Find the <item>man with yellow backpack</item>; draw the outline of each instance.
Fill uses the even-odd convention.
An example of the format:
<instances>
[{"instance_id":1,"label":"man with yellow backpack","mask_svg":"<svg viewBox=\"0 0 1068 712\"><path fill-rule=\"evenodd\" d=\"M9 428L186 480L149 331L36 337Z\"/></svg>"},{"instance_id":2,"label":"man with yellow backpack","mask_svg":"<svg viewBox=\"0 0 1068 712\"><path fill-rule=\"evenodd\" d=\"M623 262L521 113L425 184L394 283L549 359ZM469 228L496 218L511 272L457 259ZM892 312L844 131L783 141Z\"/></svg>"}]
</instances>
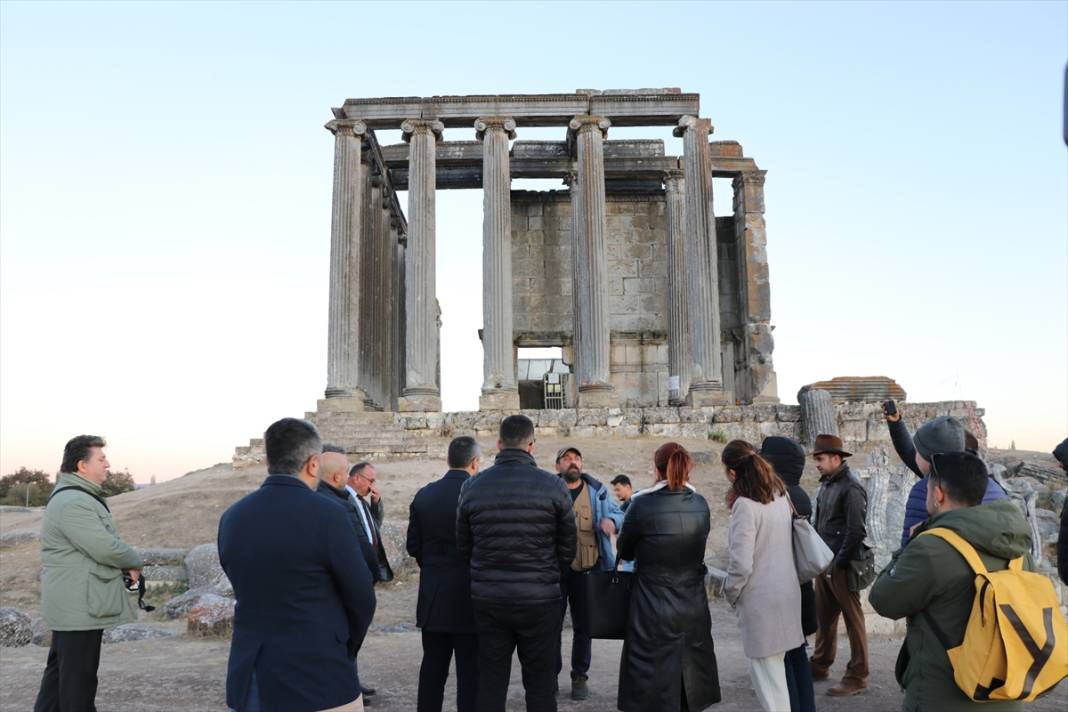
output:
<instances>
[{"instance_id":1,"label":"man with yellow backpack","mask_svg":"<svg viewBox=\"0 0 1068 712\"><path fill-rule=\"evenodd\" d=\"M926 502L929 518L917 527L906 546L897 552L875 581L870 593L869 602L881 616L896 619L908 616L907 635L894 671L905 692L903 708L906 712L973 710L981 703L985 710L1020 710L1023 702L1051 689L1068 673L1068 628L1049 579L1032 571L1030 526L1015 504L1008 499L980 505L987 485L987 470L981 459L969 453L942 453L933 455Z\"/></svg>"}]
</instances>

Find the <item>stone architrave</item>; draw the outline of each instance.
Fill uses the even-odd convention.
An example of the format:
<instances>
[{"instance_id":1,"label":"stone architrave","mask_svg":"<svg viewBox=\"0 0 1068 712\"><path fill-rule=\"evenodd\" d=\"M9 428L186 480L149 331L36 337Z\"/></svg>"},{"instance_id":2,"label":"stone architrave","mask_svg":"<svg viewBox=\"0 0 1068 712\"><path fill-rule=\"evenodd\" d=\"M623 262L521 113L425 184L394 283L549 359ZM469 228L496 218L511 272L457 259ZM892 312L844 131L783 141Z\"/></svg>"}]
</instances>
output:
<instances>
[{"instance_id":1,"label":"stone architrave","mask_svg":"<svg viewBox=\"0 0 1068 712\"><path fill-rule=\"evenodd\" d=\"M685 219L685 181L683 169L668 171L665 175L666 209L667 217L668 305L669 402L673 405L682 405L689 390L691 369L690 342L688 323L688 282L685 249L686 224Z\"/></svg>"},{"instance_id":2,"label":"stone architrave","mask_svg":"<svg viewBox=\"0 0 1068 712\"><path fill-rule=\"evenodd\" d=\"M688 318L692 357L691 381L687 401L692 406L707 406L727 403L728 397L723 388L722 375L717 256L714 213L712 203L712 175L708 140L711 132L711 121L693 116L683 116L673 134L684 139L683 165L685 174L686 260L688 267Z\"/></svg>"},{"instance_id":3,"label":"stone architrave","mask_svg":"<svg viewBox=\"0 0 1068 712\"><path fill-rule=\"evenodd\" d=\"M576 150L576 189L571 192L576 199L573 205L573 266L577 290L575 300L578 339L575 348L578 389L578 408L618 406L618 397L610 380L610 338L607 297L607 264L605 180L603 148L604 135L612 122L601 116L580 115L570 120L569 129L573 132Z\"/></svg>"},{"instance_id":4,"label":"stone architrave","mask_svg":"<svg viewBox=\"0 0 1068 712\"><path fill-rule=\"evenodd\" d=\"M744 387L746 400L755 403L778 403L777 386L772 357L774 343L770 321L770 284L766 244L767 240L764 213L764 186L766 171L756 170L742 173L734 178L733 185L735 196L735 228L738 253L740 295L744 305L742 316L744 321L746 358L748 378Z\"/></svg>"},{"instance_id":5,"label":"stone architrave","mask_svg":"<svg viewBox=\"0 0 1068 712\"><path fill-rule=\"evenodd\" d=\"M481 118L475 122L476 135L483 145L483 318L484 379L479 404L480 410L519 410L519 398L514 357L512 277L509 141L515 138L515 121L507 117L494 116Z\"/></svg>"},{"instance_id":6,"label":"stone architrave","mask_svg":"<svg viewBox=\"0 0 1068 712\"><path fill-rule=\"evenodd\" d=\"M335 135L329 290L327 383L323 407L329 410L363 411L366 394L359 384L359 280L362 233L363 171L361 166L362 140L368 129L362 121L349 119L329 121L325 127Z\"/></svg>"},{"instance_id":7,"label":"stone architrave","mask_svg":"<svg viewBox=\"0 0 1068 712\"><path fill-rule=\"evenodd\" d=\"M441 411L441 402L437 374L439 345L436 307L435 242L436 145L445 126L439 121L426 119L408 119L401 124L404 139L410 143L410 174L408 196L408 237L405 266L405 302L406 322L405 355L405 386L398 403L399 411Z\"/></svg>"}]
</instances>

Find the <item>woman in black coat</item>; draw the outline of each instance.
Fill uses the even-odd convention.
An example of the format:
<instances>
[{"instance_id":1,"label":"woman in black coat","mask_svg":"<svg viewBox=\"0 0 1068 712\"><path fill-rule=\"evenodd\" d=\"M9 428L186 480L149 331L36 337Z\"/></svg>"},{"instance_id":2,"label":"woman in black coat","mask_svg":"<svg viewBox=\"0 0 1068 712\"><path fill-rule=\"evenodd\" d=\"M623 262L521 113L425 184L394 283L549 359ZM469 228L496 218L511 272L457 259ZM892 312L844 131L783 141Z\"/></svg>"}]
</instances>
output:
<instances>
[{"instance_id":1,"label":"woman in black coat","mask_svg":"<svg viewBox=\"0 0 1068 712\"><path fill-rule=\"evenodd\" d=\"M617 541L619 559L635 561L636 580L631 599L629 622L621 656L617 707L624 712L700 711L721 700L705 583L704 552L711 525L708 503L687 483L694 463L687 450L675 443L668 443L657 450L654 459L657 481L653 487L634 494Z\"/></svg>"}]
</instances>

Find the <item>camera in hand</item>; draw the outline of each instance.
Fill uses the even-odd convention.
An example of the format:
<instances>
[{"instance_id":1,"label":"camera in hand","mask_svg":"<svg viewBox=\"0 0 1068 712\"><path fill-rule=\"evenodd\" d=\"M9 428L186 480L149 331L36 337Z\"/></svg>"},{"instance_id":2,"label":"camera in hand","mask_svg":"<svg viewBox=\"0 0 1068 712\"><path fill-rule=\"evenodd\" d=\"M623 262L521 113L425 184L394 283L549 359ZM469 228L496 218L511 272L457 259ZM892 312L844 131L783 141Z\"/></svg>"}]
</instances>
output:
<instances>
[{"instance_id":1,"label":"camera in hand","mask_svg":"<svg viewBox=\"0 0 1068 712\"><path fill-rule=\"evenodd\" d=\"M142 610L149 612L156 610L154 606L149 605L144 603L145 591L145 577L143 571L135 581L128 570L123 570L122 574L124 586L126 590L132 593L138 593L138 607Z\"/></svg>"}]
</instances>

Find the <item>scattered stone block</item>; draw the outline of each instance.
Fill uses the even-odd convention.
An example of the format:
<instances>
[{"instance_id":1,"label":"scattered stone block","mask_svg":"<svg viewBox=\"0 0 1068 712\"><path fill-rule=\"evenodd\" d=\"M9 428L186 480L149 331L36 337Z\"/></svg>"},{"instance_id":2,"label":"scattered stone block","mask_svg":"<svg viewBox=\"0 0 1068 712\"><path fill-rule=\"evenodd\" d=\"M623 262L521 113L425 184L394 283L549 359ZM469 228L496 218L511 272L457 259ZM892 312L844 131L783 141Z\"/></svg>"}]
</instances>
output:
<instances>
[{"instance_id":1,"label":"scattered stone block","mask_svg":"<svg viewBox=\"0 0 1068 712\"><path fill-rule=\"evenodd\" d=\"M33 638L32 621L29 616L13 607L0 607L0 647L22 647L30 644Z\"/></svg>"},{"instance_id":2,"label":"scattered stone block","mask_svg":"<svg viewBox=\"0 0 1068 712\"><path fill-rule=\"evenodd\" d=\"M227 637L232 633L235 608L236 603L234 599L208 593L203 595L194 607L190 608L187 614L187 633L194 636L205 637Z\"/></svg>"},{"instance_id":3,"label":"scattered stone block","mask_svg":"<svg viewBox=\"0 0 1068 712\"><path fill-rule=\"evenodd\" d=\"M154 548L138 548L136 549L147 566L183 566L189 549L178 548L152 547Z\"/></svg>"},{"instance_id":4,"label":"scattered stone block","mask_svg":"<svg viewBox=\"0 0 1068 712\"><path fill-rule=\"evenodd\" d=\"M102 642L106 644L110 644L165 637L173 637L177 635L176 631L160 627L137 623L131 623L104 630Z\"/></svg>"},{"instance_id":5,"label":"scattered stone block","mask_svg":"<svg viewBox=\"0 0 1068 712\"><path fill-rule=\"evenodd\" d=\"M184 561L188 583L190 589L211 588L227 595L232 594L232 586L221 567L216 543L208 543L197 546L190 550Z\"/></svg>"}]
</instances>

